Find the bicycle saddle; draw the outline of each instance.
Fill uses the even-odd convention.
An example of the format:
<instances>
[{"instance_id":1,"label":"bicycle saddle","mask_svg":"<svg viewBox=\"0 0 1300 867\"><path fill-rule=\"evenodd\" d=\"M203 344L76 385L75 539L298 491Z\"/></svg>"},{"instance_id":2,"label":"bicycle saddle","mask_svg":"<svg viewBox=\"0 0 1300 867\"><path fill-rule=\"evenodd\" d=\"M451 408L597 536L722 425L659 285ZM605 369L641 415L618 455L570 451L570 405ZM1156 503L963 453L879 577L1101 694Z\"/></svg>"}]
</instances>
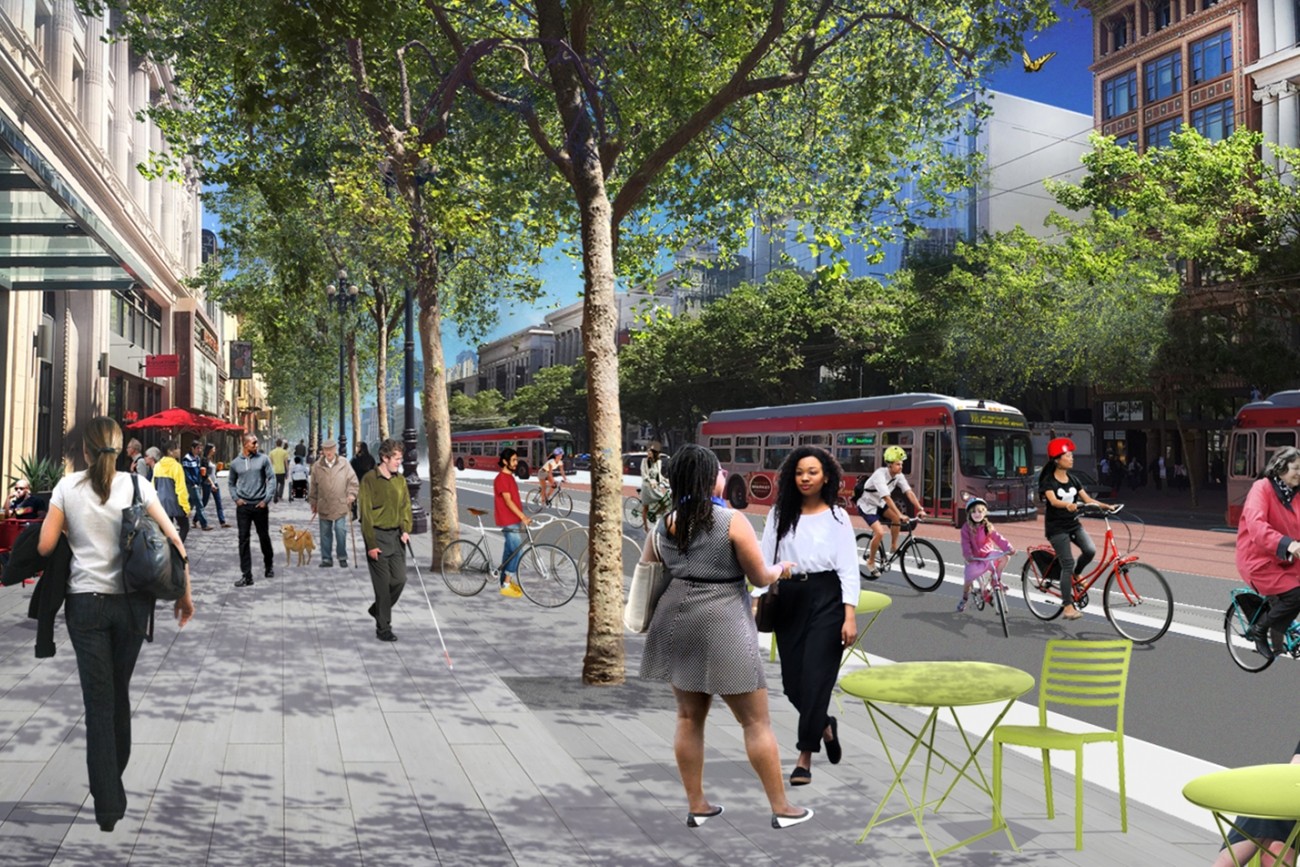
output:
<instances>
[{"instance_id":1,"label":"bicycle saddle","mask_svg":"<svg viewBox=\"0 0 1300 867\"><path fill-rule=\"evenodd\" d=\"M472 507L467 509L470 514L477 517L481 517L488 514L487 510L475 508Z\"/></svg>"}]
</instances>

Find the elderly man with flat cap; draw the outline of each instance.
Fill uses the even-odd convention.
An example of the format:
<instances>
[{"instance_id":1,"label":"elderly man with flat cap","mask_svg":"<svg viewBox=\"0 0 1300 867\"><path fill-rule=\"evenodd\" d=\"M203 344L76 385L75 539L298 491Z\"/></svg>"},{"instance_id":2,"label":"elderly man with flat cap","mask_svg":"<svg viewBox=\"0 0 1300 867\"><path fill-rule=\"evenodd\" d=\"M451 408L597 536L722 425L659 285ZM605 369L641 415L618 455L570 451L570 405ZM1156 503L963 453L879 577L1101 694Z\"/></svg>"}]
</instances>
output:
<instances>
[{"instance_id":1,"label":"elderly man with flat cap","mask_svg":"<svg viewBox=\"0 0 1300 867\"><path fill-rule=\"evenodd\" d=\"M321 568L332 567L335 550L341 567L348 566L346 543L350 508L357 498L359 483L350 463L338 455L337 440L330 439L321 443L321 452L310 471L308 498L312 514L319 518L321 546Z\"/></svg>"}]
</instances>

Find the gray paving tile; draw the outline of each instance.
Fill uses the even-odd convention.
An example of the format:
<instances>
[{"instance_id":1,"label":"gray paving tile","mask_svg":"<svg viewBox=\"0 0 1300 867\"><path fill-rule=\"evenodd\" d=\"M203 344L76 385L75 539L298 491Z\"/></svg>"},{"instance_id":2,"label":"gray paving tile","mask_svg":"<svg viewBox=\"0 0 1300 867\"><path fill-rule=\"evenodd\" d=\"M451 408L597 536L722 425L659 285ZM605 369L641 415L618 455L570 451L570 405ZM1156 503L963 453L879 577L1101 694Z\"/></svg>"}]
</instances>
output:
<instances>
[{"instance_id":1,"label":"gray paving tile","mask_svg":"<svg viewBox=\"0 0 1300 867\"><path fill-rule=\"evenodd\" d=\"M311 807L349 807L344 765L334 720L331 716L310 716L294 714L285 718L284 771L285 803L287 808L301 809Z\"/></svg>"},{"instance_id":2,"label":"gray paving tile","mask_svg":"<svg viewBox=\"0 0 1300 867\"><path fill-rule=\"evenodd\" d=\"M437 856L428 828L400 763L396 762L374 763L361 762L345 764L347 783L363 864L426 863Z\"/></svg>"},{"instance_id":3,"label":"gray paving tile","mask_svg":"<svg viewBox=\"0 0 1300 867\"><path fill-rule=\"evenodd\" d=\"M285 810L284 819L285 836L284 851L286 865L313 865L317 867L352 867L363 862L352 810L346 807L290 807Z\"/></svg>"},{"instance_id":4,"label":"gray paving tile","mask_svg":"<svg viewBox=\"0 0 1300 867\"><path fill-rule=\"evenodd\" d=\"M284 769L283 749L280 745L231 744L225 752L220 795L208 858L211 864L269 864L284 863L285 850Z\"/></svg>"}]
</instances>

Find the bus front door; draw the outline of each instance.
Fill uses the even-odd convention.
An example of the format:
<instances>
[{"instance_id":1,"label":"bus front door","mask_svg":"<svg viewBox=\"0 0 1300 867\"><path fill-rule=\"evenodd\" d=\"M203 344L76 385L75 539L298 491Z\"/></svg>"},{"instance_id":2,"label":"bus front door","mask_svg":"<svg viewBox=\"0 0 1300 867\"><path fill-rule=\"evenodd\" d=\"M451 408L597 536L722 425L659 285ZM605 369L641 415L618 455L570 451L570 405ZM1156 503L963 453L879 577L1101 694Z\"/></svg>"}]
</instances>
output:
<instances>
[{"instance_id":1,"label":"bus front door","mask_svg":"<svg viewBox=\"0 0 1300 867\"><path fill-rule=\"evenodd\" d=\"M918 498L924 507L932 516L953 519L953 450L949 434L945 431L931 430L924 433L924 453L922 457L922 479Z\"/></svg>"}]
</instances>

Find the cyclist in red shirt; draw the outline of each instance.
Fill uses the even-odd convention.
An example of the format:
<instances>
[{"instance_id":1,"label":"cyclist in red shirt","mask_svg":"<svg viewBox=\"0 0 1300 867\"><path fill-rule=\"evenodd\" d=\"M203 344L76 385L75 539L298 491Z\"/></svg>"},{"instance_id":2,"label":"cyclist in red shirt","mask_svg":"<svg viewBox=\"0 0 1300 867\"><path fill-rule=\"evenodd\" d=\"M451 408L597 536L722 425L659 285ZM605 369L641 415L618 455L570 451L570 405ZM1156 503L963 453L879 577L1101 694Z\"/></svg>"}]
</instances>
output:
<instances>
[{"instance_id":1,"label":"cyclist in red shirt","mask_svg":"<svg viewBox=\"0 0 1300 867\"><path fill-rule=\"evenodd\" d=\"M505 447L499 455L499 472L494 481L494 519L497 526L501 528L504 539L504 547L500 577L500 594L510 598L522 597L522 591L514 577L514 571L517 566L515 554L525 541L522 527L530 523L530 519L523 512L515 473L518 463L517 450Z\"/></svg>"}]
</instances>

